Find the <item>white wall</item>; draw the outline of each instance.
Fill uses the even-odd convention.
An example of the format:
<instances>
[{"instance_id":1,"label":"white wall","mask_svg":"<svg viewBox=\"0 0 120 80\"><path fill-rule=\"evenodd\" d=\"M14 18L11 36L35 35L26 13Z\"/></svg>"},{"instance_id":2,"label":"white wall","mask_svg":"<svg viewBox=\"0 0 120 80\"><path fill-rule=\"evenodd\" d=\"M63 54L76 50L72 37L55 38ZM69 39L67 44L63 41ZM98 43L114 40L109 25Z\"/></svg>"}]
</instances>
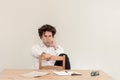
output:
<instances>
[{"instance_id":1,"label":"white wall","mask_svg":"<svg viewBox=\"0 0 120 80\"><path fill-rule=\"evenodd\" d=\"M119 24L120 18L120 1L118 0L0 0L0 68L1 70L7 68L33 68L33 62L31 54L31 47L35 44L39 42L39 38L37 32L38 27L39 27L44 24L50 24L56 27L58 31L57 35L55 37L56 41L61 45L64 47L66 53L69 53L71 64L73 69L99 69L103 70L116 79L119 80L120 68L119 70L120 64L120 49L119 51L120 45L120 22Z\"/></svg>"}]
</instances>

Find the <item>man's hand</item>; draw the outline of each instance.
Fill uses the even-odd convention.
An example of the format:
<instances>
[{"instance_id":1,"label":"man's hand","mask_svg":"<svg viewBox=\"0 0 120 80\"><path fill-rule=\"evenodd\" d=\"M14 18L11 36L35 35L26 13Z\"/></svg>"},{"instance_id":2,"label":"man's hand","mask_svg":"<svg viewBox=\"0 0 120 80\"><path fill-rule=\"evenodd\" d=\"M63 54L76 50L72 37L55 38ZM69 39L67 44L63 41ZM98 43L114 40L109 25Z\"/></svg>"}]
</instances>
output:
<instances>
[{"instance_id":1,"label":"man's hand","mask_svg":"<svg viewBox=\"0 0 120 80\"><path fill-rule=\"evenodd\" d=\"M53 40L50 45L52 47L56 50L57 48L56 42Z\"/></svg>"},{"instance_id":2,"label":"man's hand","mask_svg":"<svg viewBox=\"0 0 120 80\"><path fill-rule=\"evenodd\" d=\"M48 53L44 53L46 54L42 54L47 61L49 61L51 59L51 55Z\"/></svg>"}]
</instances>

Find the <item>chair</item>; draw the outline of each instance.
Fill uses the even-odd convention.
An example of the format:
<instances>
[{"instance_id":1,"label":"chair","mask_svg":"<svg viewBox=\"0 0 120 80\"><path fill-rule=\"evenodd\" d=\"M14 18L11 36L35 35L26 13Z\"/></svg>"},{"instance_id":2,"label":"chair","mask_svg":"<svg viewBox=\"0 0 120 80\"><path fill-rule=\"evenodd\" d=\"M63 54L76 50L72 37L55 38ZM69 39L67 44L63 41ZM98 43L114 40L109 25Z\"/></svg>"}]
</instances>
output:
<instances>
[{"instance_id":1,"label":"chair","mask_svg":"<svg viewBox=\"0 0 120 80\"><path fill-rule=\"evenodd\" d=\"M53 69L51 70L64 70L65 68L65 56L64 55L62 56L51 56L51 59L49 60L62 61L62 66L42 66L42 61L46 59L43 57L45 56L41 55L39 57L39 69L49 70Z\"/></svg>"}]
</instances>

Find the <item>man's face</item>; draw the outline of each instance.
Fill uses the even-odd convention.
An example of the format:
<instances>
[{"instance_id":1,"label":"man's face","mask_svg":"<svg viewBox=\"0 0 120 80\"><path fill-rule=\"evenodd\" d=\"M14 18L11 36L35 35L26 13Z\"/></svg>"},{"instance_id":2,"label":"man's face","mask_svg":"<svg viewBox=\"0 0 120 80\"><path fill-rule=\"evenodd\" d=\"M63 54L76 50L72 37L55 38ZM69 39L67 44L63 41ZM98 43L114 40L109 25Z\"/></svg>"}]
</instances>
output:
<instances>
[{"instance_id":1,"label":"man's face","mask_svg":"<svg viewBox=\"0 0 120 80\"><path fill-rule=\"evenodd\" d=\"M53 39L52 32L47 31L45 32L44 32L41 39L46 46L49 47L50 47L50 46L53 41Z\"/></svg>"}]
</instances>

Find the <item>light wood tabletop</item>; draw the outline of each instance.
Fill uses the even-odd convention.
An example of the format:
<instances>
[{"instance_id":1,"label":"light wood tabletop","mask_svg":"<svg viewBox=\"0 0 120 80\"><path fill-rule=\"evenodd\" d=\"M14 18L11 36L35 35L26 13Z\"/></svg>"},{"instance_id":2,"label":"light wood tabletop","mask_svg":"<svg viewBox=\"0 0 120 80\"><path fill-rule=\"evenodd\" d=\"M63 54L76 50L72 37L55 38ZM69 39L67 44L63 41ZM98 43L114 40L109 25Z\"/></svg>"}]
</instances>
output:
<instances>
[{"instance_id":1,"label":"light wood tabletop","mask_svg":"<svg viewBox=\"0 0 120 80\"><path fill-rule=\"evenodd\" d=\"M0 80L113 80L112 77L107 74L103 71L101 70L96 70L99 71L99 76L91 76L91 71L94 71L92 70L67 70L70 71L75 71L80 73L83 75L71 76L60 76L53 73L53 70L40 70L26 69L4 69L4 70L0 72ZM47 72L49 72L49 74L39 77L35 78L25 77L21 75L24 74L32 72L32 71Z\"/></svg>"}]
</instances>

